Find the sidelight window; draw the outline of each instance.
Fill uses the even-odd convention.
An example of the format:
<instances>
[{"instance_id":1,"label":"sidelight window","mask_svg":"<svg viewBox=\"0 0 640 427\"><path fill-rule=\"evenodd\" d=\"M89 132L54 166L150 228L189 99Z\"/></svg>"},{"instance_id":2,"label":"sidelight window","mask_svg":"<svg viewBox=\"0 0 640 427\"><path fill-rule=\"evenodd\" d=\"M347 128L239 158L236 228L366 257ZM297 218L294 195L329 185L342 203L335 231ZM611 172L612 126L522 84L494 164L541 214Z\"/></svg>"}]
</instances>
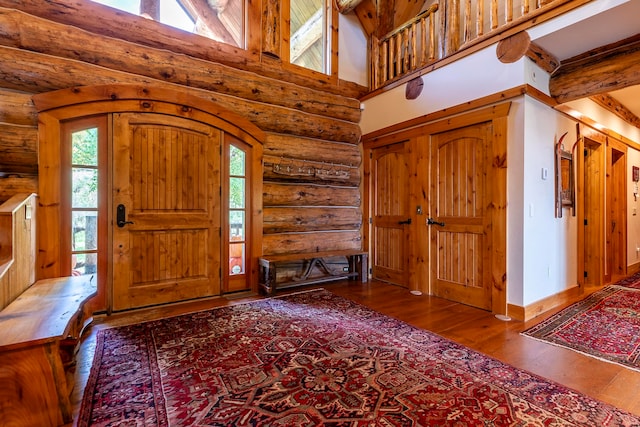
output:
<instances>
[{"instance_id":1,"label":"sidelight window","mask_svg":"<svg viewBox=\"0 0 640 427\"><path fill-rule=\"evenodd\" d=\"M94 127L80 130L71 133L71 211L72 275L93 274L97 272L98 226L98 128Z\"/></svg>"}]
</instances>

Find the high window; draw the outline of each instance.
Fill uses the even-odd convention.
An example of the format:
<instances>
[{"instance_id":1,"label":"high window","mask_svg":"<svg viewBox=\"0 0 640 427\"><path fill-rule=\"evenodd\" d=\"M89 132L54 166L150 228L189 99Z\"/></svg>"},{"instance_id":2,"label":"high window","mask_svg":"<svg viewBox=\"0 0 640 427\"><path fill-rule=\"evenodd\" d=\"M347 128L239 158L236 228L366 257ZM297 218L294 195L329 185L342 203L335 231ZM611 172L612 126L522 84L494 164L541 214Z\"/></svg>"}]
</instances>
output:
<instances>
[{"instance_id":1,"label":"high window","mask_svg":"<svg viewBox=\"0 0 640 427\"><path fill-rule=\"evenodd\" d=\"M204 36L216 41L243 48L245 47L245 14L246 0L94 0L92 1L163 23L179 29Z\"/></svg>"},{"instance_id":2,"label":"high window","mask_svg":"<svg viewBox=\"0 0 640 427\"><path fill-rule=\"evenodd\" d=\"M329 68L327 53L330 39L329 35L331 3L326 0L306 0L302 1L290 0L290 63L321 72L326 73Z\"/></svg>"}]
</instances>

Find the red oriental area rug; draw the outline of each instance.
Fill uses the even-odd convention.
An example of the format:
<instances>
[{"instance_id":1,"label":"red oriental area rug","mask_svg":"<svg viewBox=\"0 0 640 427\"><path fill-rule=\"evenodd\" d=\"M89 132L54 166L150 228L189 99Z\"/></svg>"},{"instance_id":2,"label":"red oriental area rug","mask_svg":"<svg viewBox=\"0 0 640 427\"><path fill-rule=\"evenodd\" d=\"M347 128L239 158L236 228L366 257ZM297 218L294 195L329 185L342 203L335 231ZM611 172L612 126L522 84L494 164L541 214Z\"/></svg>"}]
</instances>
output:
<instances>
[{"instance_id":1,"label":"red oriental area rug","mask_svg":"<svg viewBox=\"0 0 640 427\"><path fill-rule=\"evenodd\" d=\"M602 360L619 364L640 371L640 288L611 285L566 308L537 325L523 332L523 334L558 346L565 347ZM638 283L630 281L631 285Z\"/></svg>"},{"instance_id":2,"label":"red oriental area rug","mask_svg":"<svg viewBox=\"0 0 640 427\"><path fill-rule=\"evenodd\" d=\"M639 418L532 374L505 364L429 332L421 330L323 290L319 290L232 306L141 324L99 331L96 354L79 419L79 426L330 426L334 427L455 426L639 426Z\"/></svg>"}]
</instances>

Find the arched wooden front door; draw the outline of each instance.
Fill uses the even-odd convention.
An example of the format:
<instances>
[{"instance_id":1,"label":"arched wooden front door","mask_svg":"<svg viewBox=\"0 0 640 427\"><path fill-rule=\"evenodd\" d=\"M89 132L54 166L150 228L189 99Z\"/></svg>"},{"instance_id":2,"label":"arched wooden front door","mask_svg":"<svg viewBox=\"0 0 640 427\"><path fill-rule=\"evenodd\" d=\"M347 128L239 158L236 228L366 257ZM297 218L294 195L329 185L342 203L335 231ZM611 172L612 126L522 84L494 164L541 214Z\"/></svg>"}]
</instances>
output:
<instances>
[{"instance_id":1,"label":"arched wooden front door","mask_svg":"<svg viewBox=\"0 0 640 427\"><path fill-rule=\"evenodd\" d=\"M98 294L91 307L96 311L120 310L222 294L226 284L229 252L224 245L229 239L222 231L229 221L225 214L222 201L225 169L221 163L221 148L230 135L247 150L247 183L245 189L248 199L246 216L252 219L245 231L246 268L242 272L248 288L257 291L257 259L262 249L262 150L263 132L247 120L207 100L175 91L147 86L123 85L105 85L62 90L34 96L34 101L39 112L41 186L38 225L40 233L38 252L39 279L70 275L72 252L68 236L71 232L71 214L65 206L62 195L70 191L68 172L60 162L62 151L61 135L65 125L89 117L103 117L109 124L99 126L109 137L103 139L109 147L97 166L104 184L98 191L109 192L107 200L95 209L102 226L97 240L108 243L96 255L103 263L98 262Z\"/></svg>"},{"instance_id":2,"label":"arched wooden front door","mask_svg":"<svg viewBox=\"0 0 640 427\"><path fill-rule=\"evenodd\" d=\"M117 215L113 232L113 311L209 296L220 295L221 242L220 159L221 131L211 126L183 118L149 113L119 113L113 115L113 181L112 201Z\"/></svg>"}]
</instances>

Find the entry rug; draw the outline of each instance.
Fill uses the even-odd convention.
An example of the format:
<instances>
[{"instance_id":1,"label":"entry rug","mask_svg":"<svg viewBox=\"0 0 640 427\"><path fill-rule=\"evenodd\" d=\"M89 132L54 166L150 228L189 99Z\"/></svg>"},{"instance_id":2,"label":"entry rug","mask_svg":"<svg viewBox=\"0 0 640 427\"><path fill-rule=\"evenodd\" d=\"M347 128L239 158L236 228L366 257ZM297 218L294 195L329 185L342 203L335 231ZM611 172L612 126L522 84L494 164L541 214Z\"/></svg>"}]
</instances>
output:
<instances>
[{"instance_id":1,"label":"entry rug","mask_svg":"<svg viewBox=\"0 0 640 427\"><path fill-rule=\"evenodd\" d=\"M636 272L636 273L615 283L615 285L623 286L627 287L640 289L640 272Z\"/></svg>"},{"instance_id":2,"label":"entry rug","mask_svg":"<svg viewBox=\"0 0 640 427\"><path fill-rule=\"evenodd\" d=\"M142 324L99 331L95 358L80 414L79 426L329 426L333 427L416 426L640 426L639 418L540 377L505 364L429 332L421 330L323 290L241 304Z\"/></svg>"},{"instance_id":3,"label":"entry rug","mask_svg":"<svg viewBox=\"0 0 640 427\"><path fill-rule=\"evenodd\" d=\"M570 306L535 326L523 332L523 334L549 343L568 348L599 359L619 364L640 371L640 289L621 286L611 285Z\"/></svg>"}]
</instances>

